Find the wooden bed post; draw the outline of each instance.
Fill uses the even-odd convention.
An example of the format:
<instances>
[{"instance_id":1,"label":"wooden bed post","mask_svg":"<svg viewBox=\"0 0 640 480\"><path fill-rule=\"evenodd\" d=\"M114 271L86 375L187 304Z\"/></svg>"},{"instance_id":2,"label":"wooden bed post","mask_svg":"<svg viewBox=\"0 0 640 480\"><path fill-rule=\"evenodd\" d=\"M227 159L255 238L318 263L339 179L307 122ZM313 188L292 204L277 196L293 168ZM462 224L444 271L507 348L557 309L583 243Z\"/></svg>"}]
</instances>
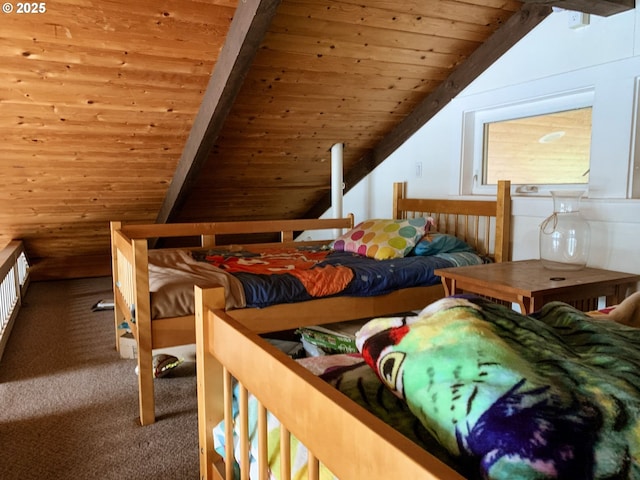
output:
<instances>
[{"instance_id":1,"label":"wooden bed post","mask_svg":"<svg viewBox=\"0 0 640 480\"><path fill-rule=\"evenodd\" d=\"M511 215L510 180L499 180L497 188L497 210L495 240L496 241L495 250L495 262L510 261L510 245Z\"/></svg>"},{"instance_id":2,"label":"wooden bed post","mask_svg":"<svg viewBox=\"0 0 640 480\"><path fill-rule=\"evenodd\" d=\"M155 422L154 378L153 370L151 321L151 316L149 290L148 249L147 239L132 239L133 249L133 258L134 270L133 279L135 295L135 333L137 340L138 350L137 354L140 418L141 425L147 425Z\"/></svg>"},{"instance_id":3,"label":"wooden bed post","mask_svg":"<svg viewBox=\"0 0 640 480\"><path fill-rule=\"evenodd\" d=\"M403 182L395 182L393 185L393 197L392 214L394 219L404 218L406 215L402 216L399 204L399 199L404 198L406 194L406 184Z\"/></svg>"},{"instance_id":4,"label":"wooden bed post","mask_svg":"<svg viewBox=\"0 0 640 480\"><path fill-rule=\"evenodd\" d=\"M216 246L216 238L215 234L204 234L200 236L201 238L201 246L204 248L211 248Z\"/></svg>"},{"instance_id":5,"label":"wooden bed post","mask_svg":"<svg viewBox=\"0 0 640 480\"><path fill-rule=\"evenodd\" d=\"M212 433L213 427L224 419L223 384L223 368L219 361L211 354L208 344L213 334L208 316L211 309L225 309L225 293L223 287L218 287L203 289L196 285L194 293L195 299L196 345L196 366L197 382L200 476L202 480L214 478L212 470L214 461L218 456L214 451Z\"/></svg>"},{"instance_id":6,"label":"wooden bed post","mask_svg":"<svg viewBox=\"0 0 640 480\"><path fill-rule=\"evenodd\" d=\"M114 238L114 232L122 227L122 222L116 221L111 221L110 224L111 248L112 270L112 287L114 306L115 337L116 351L120 350L118 330L119 330L119 325L124 321L124 317L120 312L116 304L117 298L116 300L117 293L117 284L119 280L118 275L118 253Z\"/></svg>"}]
</instances>

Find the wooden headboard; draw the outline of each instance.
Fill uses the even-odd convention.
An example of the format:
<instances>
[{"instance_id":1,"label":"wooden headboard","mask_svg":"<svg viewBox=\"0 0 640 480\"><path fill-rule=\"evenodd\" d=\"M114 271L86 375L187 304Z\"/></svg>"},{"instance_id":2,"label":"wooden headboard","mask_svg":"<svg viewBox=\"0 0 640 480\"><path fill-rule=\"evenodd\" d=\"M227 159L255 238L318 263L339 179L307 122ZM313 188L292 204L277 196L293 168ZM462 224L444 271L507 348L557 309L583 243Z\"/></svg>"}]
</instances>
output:
<instances>
[{"instance_id":1,"label":"wooden headboard","mask_svg":"<svg viewBox=\"0 0 640 480\"><path fill-rule=\"evenodd\" d=\"M419 216L433 216L437 232L452 234L468 243L477 251L492 258L497 262L508 261L510 256L511 203L510 188L510 181L501 179L498 183L496 200L463 200L406 198L406 184L402 182L394 183L393 204L393 212L394 218L413 218Z\"/></svg>"}]
</instances>

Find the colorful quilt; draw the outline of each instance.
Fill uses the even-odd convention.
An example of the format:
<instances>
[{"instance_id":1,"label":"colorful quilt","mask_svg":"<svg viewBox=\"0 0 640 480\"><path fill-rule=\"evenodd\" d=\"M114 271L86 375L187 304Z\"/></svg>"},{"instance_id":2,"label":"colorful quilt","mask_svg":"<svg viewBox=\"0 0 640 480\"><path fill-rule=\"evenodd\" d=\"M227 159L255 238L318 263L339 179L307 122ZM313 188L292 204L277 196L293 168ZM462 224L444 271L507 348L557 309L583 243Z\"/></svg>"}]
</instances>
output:
<instances>
[{"instance_id":1,"label":"colorful quilt","mask_svg":"<svg viewBox=\"0 0 640 480\"><path fill-rule=\"evenodd\" d=\"M434 269L484 263L485 259L472 252L443 253L429 256L414 256L383 260L372 259L362 255L319 248L275 249L257 253L244 250L238 251L221 250L193 251L192 255L197 260L206 262L241 281L246 307L264 307L276 304L297 302L337 295L364 297L382 295L404 288L440 284L440 278L433 273Z\"/></svg>"},{"instance_id":2,"label":"colorful quilt","mask_svg":"<svg viewBox=\"0 0 640 480\"><path fill-rule=\"evenodd\" d=\"M343 291L353 278L353 270L339 265L321 264L331 251L319 249L315 250L309 249L280 248L267 250L261 253L243 252L233 254L211 251L205 257L210 264L232 274L245 273L259 275L272 275L287 274L295 277L312 297L320 297L333 295Z\"/></svg>"},{"instance_id":3,"label":"colorful quilt","mask_svg":"<svg viewBox=\"0 0 640 480\"><path fill-rule=\"evenodd\" d=\"M459 296L442 299L430 305L416 317L374 319L365 325L357 335L357 343L365 359L388 388L401 399L438 441L464 468L477 471L485 479L639 479L640 473L640 330L605 320L596 320L564 303L552 302L533 315L526 316L480 298Z\"/></svg>"}]
</instances>

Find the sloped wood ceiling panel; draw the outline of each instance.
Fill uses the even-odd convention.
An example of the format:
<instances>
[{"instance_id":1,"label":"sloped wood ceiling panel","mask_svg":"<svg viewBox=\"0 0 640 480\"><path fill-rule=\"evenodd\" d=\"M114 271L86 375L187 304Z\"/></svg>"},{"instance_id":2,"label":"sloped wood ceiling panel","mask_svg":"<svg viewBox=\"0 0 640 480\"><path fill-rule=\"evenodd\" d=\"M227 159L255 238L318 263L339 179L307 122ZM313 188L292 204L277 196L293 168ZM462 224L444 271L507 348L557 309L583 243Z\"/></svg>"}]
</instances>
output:
<instances>
[{"instance_id":1,"label":"sloped wood ceiling panel","mask_svg":"<svg viewBox=\"0 0 640 480\"><path fill-rule=\"evenodd\" d=\"M330 146L338 141L345 144L344 156L345 170L349 171L476 49L521 7L521 2L487 0L473 3L457 1L426 2L419 0L396 2L378 0L363 2L352 0L283 0L208 160L173 221L220 220L254 218L302 217L328 191L330 184Z\"/></svg>"},{"instance_id":2,"label":"sloped wood ceiling panel","mask_svg":"<svg viewBox=\"0 0 640 480\"><path fill-rule=\"evenodd\" d=\"M31 259L79 255L109 255L109 221L116 219L141 222L153 222L168 188L235 10L236 0L168 0L161 1L83 0L45 1L46 11L42 13L20 14L16 12L0 14L0 135L2 142L0 164L2 187L0 191L0 245L14 238L23 238Z\"/></svg>"}]
</instances>

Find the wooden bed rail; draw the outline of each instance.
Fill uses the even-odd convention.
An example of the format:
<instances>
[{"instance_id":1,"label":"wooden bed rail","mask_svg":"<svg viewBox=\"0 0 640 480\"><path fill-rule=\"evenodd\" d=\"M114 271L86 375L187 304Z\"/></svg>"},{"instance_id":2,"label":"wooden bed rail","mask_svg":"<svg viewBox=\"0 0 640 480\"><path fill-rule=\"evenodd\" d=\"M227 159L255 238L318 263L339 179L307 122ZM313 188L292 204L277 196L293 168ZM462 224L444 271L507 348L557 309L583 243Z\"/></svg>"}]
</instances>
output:
<instances>
[{"instance_id":1,"label":"wooden bed rail","mask_svg":"<svg viewBox=\"0 0 640 480\"><path fill-rule=\"evenodd\" d=\"M213 451L212 429L230 409L224 405L224 377L230 374L241 383L240 392L246 389L257 397L261 409L265 408L285 425L287 430L312 452L311 463L313 467L316 458L338 477L344 480L403 478L459 478L445 465L379 419L348 399L334 388L308 371L220 309L211 309L207 302L220 305L220 292L197 289L198 307L196 317L198 323L197 362L201 471L201 479L220 478L215 465L220 463L220 457ZM300 413L299 405L304 405L304 414ZM274 388L273 379L277 379L277 388ZM257 436L266 438L266 431ZM259 458L266 458L266 454L260 453ZM380 456L381 450L389 454ZM315 412L312 419L308 412ZM225 421L228 426L233 422ZM225 464L230 467L228 459Z\"/></svg>"},{"instance_id":2,"label":"wooden bed rail","mask_svg":"<svg viewBox=\"0 0 640 480\"><path fill-rule=\"evenodd\" d=\"M214 238L218 235L234 234L251 234L280 233L281 242L294 241L294 233L308 230L352 228L354 223L353 214L344 218L334 219L302 219L282 220L242 221L199 223L154 224L142 225L120 225L120 231L131 239L138 238L188 237L194 236Z\"/></svg>"}]
</instances>

